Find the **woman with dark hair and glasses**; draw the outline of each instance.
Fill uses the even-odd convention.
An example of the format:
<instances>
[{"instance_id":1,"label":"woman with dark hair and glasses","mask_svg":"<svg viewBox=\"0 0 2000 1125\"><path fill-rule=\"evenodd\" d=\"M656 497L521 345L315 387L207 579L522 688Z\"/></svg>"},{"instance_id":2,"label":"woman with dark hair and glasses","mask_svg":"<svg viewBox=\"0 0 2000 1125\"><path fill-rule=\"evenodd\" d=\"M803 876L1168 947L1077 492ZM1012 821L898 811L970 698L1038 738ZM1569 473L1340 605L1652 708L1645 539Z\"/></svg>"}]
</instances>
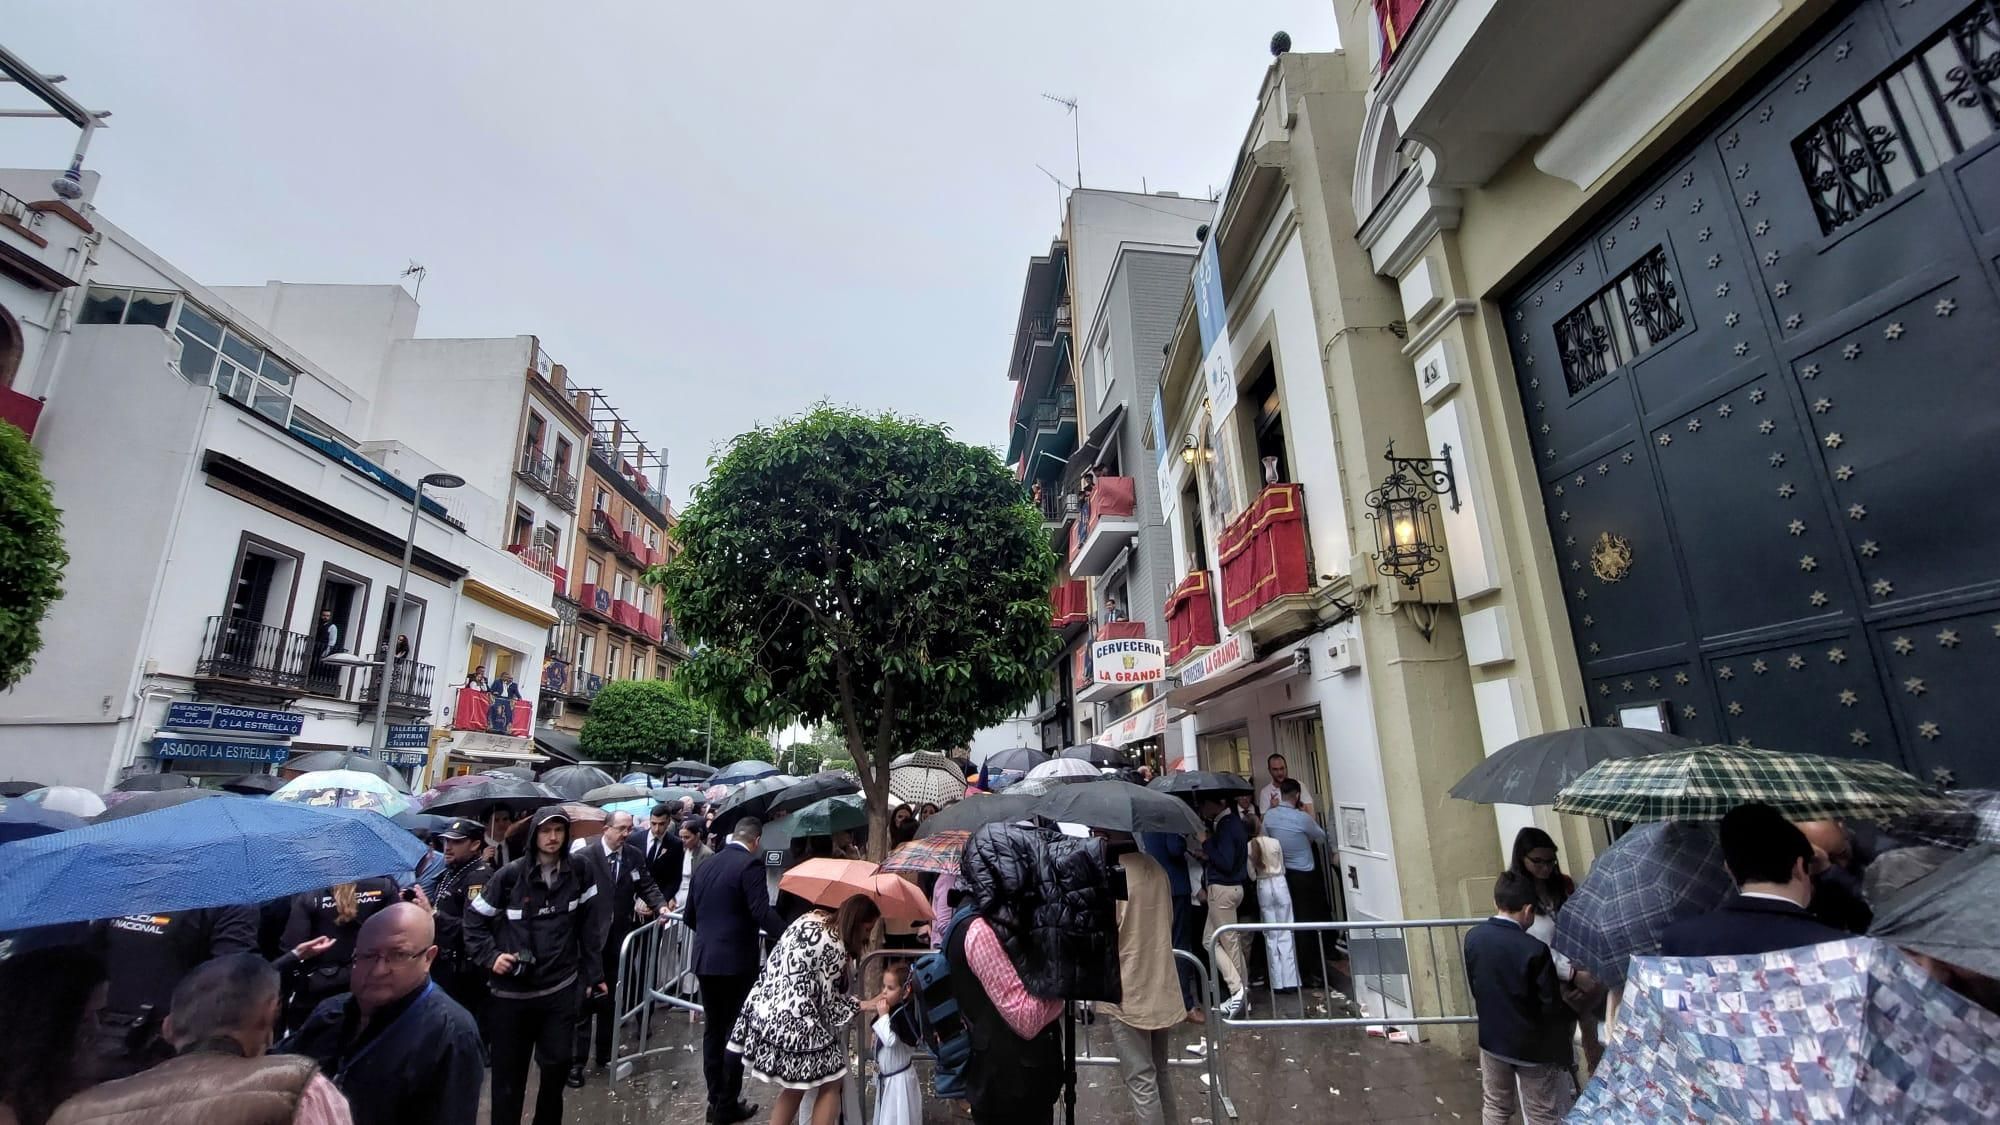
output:
<instances>
[{"instance_id":1,"label":"woman with dark hair and glasses","mask_svg":"<svg viewBox=\"0 0 2000 1125\"><path fill-rule=\"evenodd\" d=\"M1509 870L1528 878L1535 888L1539 914L1552 917L1574 892L1574 882L1560 869L1558 846L1547 832L1537 827L1530 826L1520 829L1515 838Z\"/></svg>"},{"instance_id":2,"label":"woman with dark hair and glasses","mask_svg":"<svg viewBox=\"0 0 2000 1125\"><path fill-rule=\"evenodd\" d=\"M1528 933L1551 945L1555 932L1555 916L1575 890L1574 881L1560 869L1557 844L1545 830L1531 826L1520 829L1514 841L1510 871L1525 876L1535 891L1536 918ZM1604 989L1588 971L1576 966L1551 947L1564 1000L1578 1014L1587 1069L1594 1070L1603 1050L1597 1022L1604 1012Z\"/></svg>"}]
</instances>

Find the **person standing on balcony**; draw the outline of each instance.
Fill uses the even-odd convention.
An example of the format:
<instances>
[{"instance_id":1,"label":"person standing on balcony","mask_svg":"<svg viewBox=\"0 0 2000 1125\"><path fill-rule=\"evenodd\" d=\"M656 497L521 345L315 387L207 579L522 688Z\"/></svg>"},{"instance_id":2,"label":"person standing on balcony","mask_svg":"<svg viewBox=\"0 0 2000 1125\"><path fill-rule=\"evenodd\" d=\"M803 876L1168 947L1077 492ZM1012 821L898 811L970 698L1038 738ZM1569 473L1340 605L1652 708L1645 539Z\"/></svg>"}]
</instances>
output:
<instances>
[{"instance_id":1,"label":"person standing on balcony","mask_svg":"<svg viewBox=\"0 0 2000 1125\"><path fill-rule=\"evenodd\" d=\"M318 631L320 641L319 658L322 662L328 657L340 651L340 626L335 622L333 612L330 608L321 610Z\"/></svg>"},{"instance_id":2,"label":"person standing on balcony","mask_svg":"<svg viewBox=\"0 0 2000 1125\"><path fill-rule=\"evenodd\" d=\"M487 691L489 686L485 668L481 665L475 667L467 678L466 686L478 691Z\"/></svg>"},{"instance_id":3,"label":"person standing on balcony","mask_svg":"<svg viewBox=\"0 0 2000 1125\"><path fill-rule=\"evenodd\" d=\"M1120 607L1116 595L1106 595L1100 617L1100 624L1106 625L1125 621L1125 615Z\"/></svg>"}]
</instances>

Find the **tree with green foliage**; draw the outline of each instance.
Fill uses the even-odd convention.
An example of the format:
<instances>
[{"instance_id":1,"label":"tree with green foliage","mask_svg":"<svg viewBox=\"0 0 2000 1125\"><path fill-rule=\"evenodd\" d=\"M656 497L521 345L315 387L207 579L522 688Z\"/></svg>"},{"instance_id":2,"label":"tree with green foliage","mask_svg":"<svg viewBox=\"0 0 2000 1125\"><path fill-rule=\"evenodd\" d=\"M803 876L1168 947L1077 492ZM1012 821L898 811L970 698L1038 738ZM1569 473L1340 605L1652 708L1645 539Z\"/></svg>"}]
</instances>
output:
<instances>
[{"instance_id":1,"label":"tree with green foliage","mask_svg":"<svg viewBox=\"0 0 2000 1125\"><path fill-rule=\"evenodd\" d=\"M651 575L697 654L679 671L690 690L745 727L830 722L839 730L868 797L871 851L879 858L886 846L890 761L905 750L960 745L1034 696L1055 646L1047 600L1057 561L1019 483L991 451L957 441L942 427L888 415L865 415L823 405L803 417L741 434L713 459L676 531L683 550Z\"/></svg>"},{"instance_id":2,"label":"tree with green foliage","mask_svg":"<svg viewBox=\"0 0 2000 1125\"><path fill-rule=\"evenodd\" d=\"M631 680L607 682L595 697L579 737L580 747L592 760L658 764L684 759L707 761L719 767L742 759L773 761L773 750L761 735L732 726L705 703L692 697L675 682Z\"/></svg>"},{"instance_id":3,"label":"tree with green foliage","mask_svg":"<svg viewBox=\"0 0 2000 1125\"><path fill-rule=\"evenodd\" d=\"M23 432L12 424L0 423L0 691L13 687L29 670L42 644L41 625L51 605L62 596L61 578L69 560L62 540L61 513L54 504L50 485L40 470L40 457Z\"/></svg>"}]
</instances>

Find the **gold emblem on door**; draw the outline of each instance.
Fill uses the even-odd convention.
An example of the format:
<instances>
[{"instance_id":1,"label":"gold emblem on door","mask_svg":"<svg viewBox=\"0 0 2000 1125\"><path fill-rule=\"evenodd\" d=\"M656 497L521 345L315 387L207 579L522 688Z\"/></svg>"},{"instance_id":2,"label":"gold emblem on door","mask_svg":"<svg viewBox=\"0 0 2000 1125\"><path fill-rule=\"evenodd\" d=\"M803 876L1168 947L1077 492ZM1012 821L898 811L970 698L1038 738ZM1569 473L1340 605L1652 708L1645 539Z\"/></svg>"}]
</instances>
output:
<instances>
[{"instance_id":1,"label":"gold emblem on door","mask_svg":"<svg viewBox=\"0 0 2000 1125\"><path fill-rule=\"evenodd\" d=\"M1604 531L1592 548L1590 554L1591 567L1596 577L1606 583L1615 583L1627 576L1635 558L1630 543L1623 537Z\"/></svg>"}]
</instances>

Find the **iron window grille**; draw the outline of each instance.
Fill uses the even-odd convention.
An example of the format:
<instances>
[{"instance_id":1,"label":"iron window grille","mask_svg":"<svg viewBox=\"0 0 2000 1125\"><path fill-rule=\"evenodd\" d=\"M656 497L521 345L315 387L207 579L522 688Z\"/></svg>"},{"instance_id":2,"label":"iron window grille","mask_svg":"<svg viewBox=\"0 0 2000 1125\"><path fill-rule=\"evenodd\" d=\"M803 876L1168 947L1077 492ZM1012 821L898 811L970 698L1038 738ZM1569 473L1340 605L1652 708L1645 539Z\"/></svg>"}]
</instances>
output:
<instances>
[{"instance_id":1,"label":"iron window grille","mask_svg":"<svg viewBox=\"0 0 2000 1125\"><path fill-rule=\"evenodd\" d=\"M1677 285L1662 245L1656 245L1591 297L1554 324L1561 364L1569 394L1575 396L1616 369L1653 350L1685 325Z\"/></svg>"},{"instance_id":2,"label":"iron window grille","mask_svg":"<svg viewBox=\"0 0 2000 1125\"><path fill-rule=\"evenodd\" d=\"M1794 140L1793 150L1823 233L1828 233L1859 218L2000 128L2000 0L1979 0Z\"/></svg>"}]
</instances>

